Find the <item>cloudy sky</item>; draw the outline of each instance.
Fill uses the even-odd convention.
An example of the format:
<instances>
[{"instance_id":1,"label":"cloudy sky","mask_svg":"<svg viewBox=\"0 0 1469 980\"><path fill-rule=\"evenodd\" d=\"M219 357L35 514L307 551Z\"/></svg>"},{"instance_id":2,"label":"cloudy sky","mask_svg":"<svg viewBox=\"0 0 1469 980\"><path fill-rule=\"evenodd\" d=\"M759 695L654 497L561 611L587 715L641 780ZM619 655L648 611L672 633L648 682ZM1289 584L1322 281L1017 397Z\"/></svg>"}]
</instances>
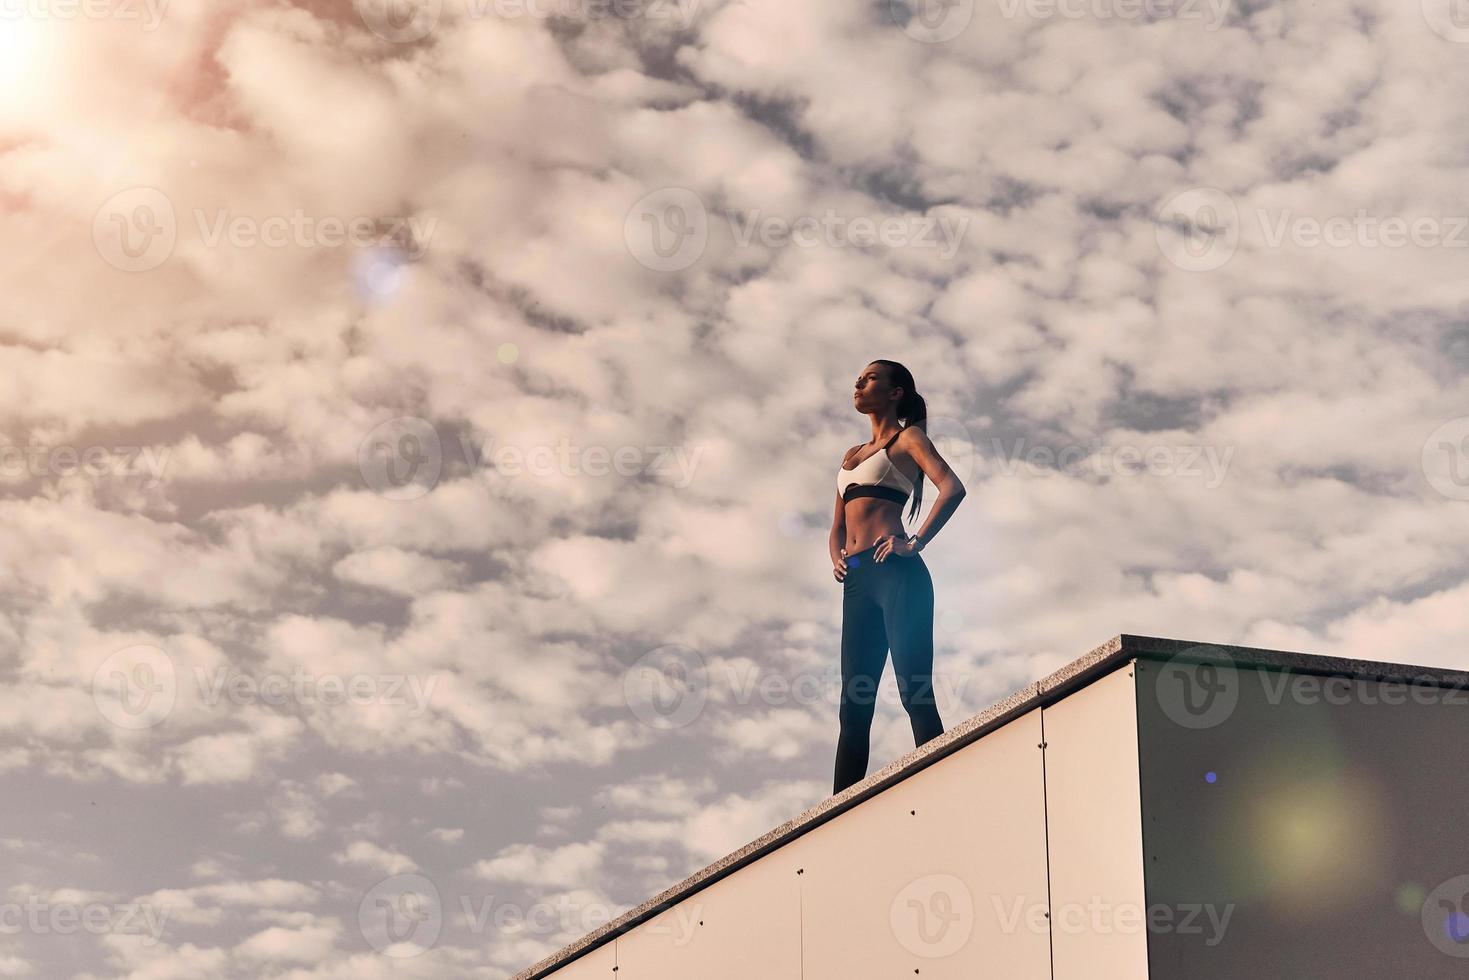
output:
<instances>
[{"instance_id":1,"label":"cloudy sky","mask_svg":"<svg viewBox=\"0 0 1469 980\"><path fill-rule=\"evenodd\" d=\"M849 386L872 357L903 360L930 403L932 435L970 492L924 556L936 579L939 704L951 725L1122 631L1469 668L1469 199L1469 8L1460 0L959 0L949 3L723 0L0 0L0 296L0 563L0 978L503 978L822 799L830 792L841 597L825 551L838 461L871 431L850 408ZM874 734L873 769L912 747L889 673ZM413 919L411 935L386 928L388 907Z\"/></svg>"}]
</instances>

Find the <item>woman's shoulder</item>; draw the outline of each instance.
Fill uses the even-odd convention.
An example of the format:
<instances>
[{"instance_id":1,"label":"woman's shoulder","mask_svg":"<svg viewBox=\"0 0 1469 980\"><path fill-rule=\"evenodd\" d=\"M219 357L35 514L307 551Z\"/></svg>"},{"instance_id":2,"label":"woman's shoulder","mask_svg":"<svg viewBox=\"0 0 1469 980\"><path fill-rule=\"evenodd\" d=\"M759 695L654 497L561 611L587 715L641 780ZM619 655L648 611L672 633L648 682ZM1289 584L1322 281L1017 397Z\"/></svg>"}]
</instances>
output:
<instances>
[{"instance_id":1,"label":"woman's shoulder","mask_svg":"<svg viewBox=\"0 0 1469 980\"><path fill-rule=\"evenodd\" d=\"M928 441L928 436L924 428L915 424L904 426L893 440L893 448L901 447L905 449L909 449L914 446L922 445Z\"/></svg>"}]
</instances>

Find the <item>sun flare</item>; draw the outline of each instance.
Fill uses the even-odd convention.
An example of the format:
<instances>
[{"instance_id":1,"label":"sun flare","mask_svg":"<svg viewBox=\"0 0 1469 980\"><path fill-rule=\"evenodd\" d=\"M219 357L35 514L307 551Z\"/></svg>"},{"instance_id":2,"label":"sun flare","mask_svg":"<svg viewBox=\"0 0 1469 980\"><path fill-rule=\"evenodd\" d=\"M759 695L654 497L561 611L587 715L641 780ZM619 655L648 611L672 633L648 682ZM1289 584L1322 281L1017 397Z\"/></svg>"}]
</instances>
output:
<instances>
[{"instance_id":1,"label":"sun flare","mask_svg":"<svg viewBox=\"0 0 1469 980\"><path fill-rule=\"evenodd\" d=\"M0 84L6 89L6 102L14 100L25 101L33 97L37 88L45 83L46 71L50 58L54 32L52 22L34 16L18 15L11 11L0 10Z\"/></svg>"}]
</instances>

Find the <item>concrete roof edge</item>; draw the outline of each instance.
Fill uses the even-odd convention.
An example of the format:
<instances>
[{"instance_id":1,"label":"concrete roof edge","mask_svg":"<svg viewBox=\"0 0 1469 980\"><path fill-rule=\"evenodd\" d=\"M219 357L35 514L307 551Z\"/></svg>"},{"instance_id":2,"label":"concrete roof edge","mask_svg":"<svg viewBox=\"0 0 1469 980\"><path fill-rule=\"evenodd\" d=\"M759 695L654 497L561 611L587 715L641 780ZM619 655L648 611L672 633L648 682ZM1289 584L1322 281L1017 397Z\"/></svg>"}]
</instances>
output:
<instances>
[{"instance_id":1,"label":"concrete roof edge","mask_svg":"<svg viewBox=\"0 0 1469 980\"><path fill-rule=\"evenodd\" d=\"M1452 668L1425 666L1404 662L1372 661L1292 651L1129 634L1118 636L1124 650L1134 656L1155 660L1178 658L1193 661L1294 671L1300 673L1341 676L1372 680L1391 680L1426 683L1443 687L1469 687L1469 672Z\"/></svg>"}]
</instances>

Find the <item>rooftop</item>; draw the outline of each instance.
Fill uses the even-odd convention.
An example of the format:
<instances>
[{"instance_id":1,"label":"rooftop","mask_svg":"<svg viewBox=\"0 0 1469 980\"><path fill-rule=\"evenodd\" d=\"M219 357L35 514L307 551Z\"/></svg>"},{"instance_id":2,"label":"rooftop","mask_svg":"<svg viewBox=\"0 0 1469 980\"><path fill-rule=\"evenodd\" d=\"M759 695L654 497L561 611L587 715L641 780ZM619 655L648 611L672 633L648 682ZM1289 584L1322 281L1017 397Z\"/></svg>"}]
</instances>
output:
<instances>
[{"instance_id":1,"label":"rooftop","mask_svg":"<svg viewBox=\"0 0 1469 980\"><path fill-rule=\"evenodd\" d=\"M1166 660L1177 657L1197 662L1285 670L1301 673L1469 688L1469 673L1457 670L1305 654L1295 652L1125 634L1120 634L1037 682L1028 685L880 769L840 793L827 799L586 935L515 976L512 980L539 980L728 875L961 748L1033 708L1048 705L1135 658Z\"/></svg>"}]
</instances>

